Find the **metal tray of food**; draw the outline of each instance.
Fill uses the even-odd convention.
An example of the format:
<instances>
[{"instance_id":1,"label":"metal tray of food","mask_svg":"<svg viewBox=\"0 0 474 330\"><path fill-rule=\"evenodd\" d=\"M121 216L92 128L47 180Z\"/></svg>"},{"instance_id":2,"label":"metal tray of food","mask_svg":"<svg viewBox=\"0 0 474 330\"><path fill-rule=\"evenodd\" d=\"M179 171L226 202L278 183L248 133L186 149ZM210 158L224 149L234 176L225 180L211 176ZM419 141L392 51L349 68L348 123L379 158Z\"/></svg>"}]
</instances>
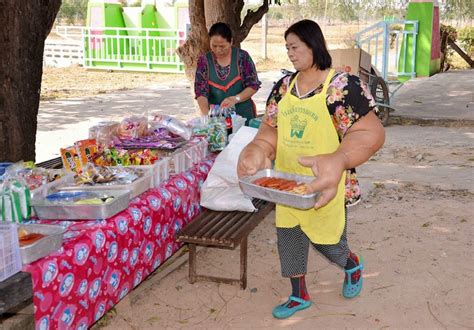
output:
<instances>
[{"instance_id":1,"label":"metal tray of food","mask_svg":"<svg viewBox=\"0 0 474 330\"><path fill-rule=\"evenodd\" d=\"M63 235L65 231L63 227L55 225L31 224L22 224L18 225L19 239L21 244L21 237L23 237L22 232L28 234L40 234L44 236L30 243L32 244L20 245L20 251L21 259L23 264L28 264L46 256L55 251L59 250L63 241Z\"/></svg>"},{"instance_id":2,"label":"metal tray of food","mask_svg":"<svg viewBox=\"0 0 474 330\"><path fill-rule=\"evenodd\" d=\"M53 194L49 195L44 199L38 200L32 200L31 204L37 216L41 219L77 220L96 219L104 219L109 218L120 212L128 207L130 199L130 191L126 190L113 190L91 191L77 189L77 190L60 191Z\"/></svg>"},{"instance_id":3,"label":"metal tray of food","mask_svg":"<svg viewBox=\"0 0 474 330\"><path fill-rule=\"evenodd\" d=\"M141 194L149 189L153 187L153 182L152 171L148 170L143 176L128 184L115 184L111 183L88 185L84 184L59 187L58 190L63 191L74 191L78 190L89 191L106 191L115 190L113 191L128 190L130 193L130 198L133 198Z\"/></svg>"},{"instance_id":4,"label":"metal tray of food","mask_svg":"<svg viewBox=\"0 0 474 330\"><path fill-rule=\"evenodd\" d=\"M255 180L267 177L280 178L288 180L293 180L299 183L307 184L314 180L314 177L310 176L305 176L287 173L269 169L259 171L254 175L241 178L239 181L240 186L243 193L249 196L276 203L300 209L309 209L313 207L319 195L318 192L308 194L302 193L298 193L270 188L264 187L254 183Z\"/></svg>"}]
</instances>

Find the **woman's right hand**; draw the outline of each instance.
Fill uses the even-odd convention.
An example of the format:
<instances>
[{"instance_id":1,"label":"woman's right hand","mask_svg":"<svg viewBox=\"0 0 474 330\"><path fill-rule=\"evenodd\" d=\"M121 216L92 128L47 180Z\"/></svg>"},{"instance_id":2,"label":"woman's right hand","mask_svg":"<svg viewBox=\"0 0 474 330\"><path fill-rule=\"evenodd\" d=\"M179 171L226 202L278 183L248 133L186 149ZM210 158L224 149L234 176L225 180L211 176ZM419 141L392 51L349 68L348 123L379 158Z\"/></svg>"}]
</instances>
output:
<instances>
[{"instance_id":1,"label":"woman's right hand","mask_svg":"<svg viewBox=\"0 0 474 330\"><path fill-rule=\"evenodd\" d=\"M265 152L261 148L261 147L254 143L251 143L245 147L240 154L237 167L237 174L239 178L255 174L259 170L272 167L271 160L267 157Z\"/></svg>"}]
</instances>

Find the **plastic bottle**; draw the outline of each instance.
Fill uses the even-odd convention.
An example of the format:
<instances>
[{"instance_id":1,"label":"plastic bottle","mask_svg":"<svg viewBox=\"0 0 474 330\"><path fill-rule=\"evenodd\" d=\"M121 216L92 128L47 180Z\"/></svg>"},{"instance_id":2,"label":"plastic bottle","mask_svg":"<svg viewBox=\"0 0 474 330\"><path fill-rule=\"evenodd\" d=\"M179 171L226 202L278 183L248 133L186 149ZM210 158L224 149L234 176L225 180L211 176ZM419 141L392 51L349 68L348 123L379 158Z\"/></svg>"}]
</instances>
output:
<instances>
[{"instance_id":1,"label":"plastic bottle","mask_svg":"<svg viewBox=\"0 0 474 330\"><path fill-rule=\"evenodd\" d=\"M233 108L227 108L225 109L224 110L224 114L226 126L227 132L228 137L231 133L232 134L233 129L232 128L232 122L231 109Z\"/></svg>"}]
</instances>

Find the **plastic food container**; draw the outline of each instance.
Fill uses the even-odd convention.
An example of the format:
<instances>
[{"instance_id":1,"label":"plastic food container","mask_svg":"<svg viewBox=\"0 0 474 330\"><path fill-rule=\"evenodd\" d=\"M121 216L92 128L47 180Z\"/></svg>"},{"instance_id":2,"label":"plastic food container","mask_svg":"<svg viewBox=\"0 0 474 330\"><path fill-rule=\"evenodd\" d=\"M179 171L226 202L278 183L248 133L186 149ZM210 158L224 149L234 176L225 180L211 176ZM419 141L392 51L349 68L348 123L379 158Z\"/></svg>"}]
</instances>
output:
<instances>
[{"instance_id":1,"label":"plastic food container","mask_svg":"<svg viewBox=\"0 0 474 330\"><path fill-rule=\"evenodd\" d=\"M187 166L189 166L189 162L187 154L185 153L185 149L183 148L184 149L180 149L171 155L170 156L170 171L174 174L178 174L183 172L187 170Z\"/></svg>"},{"instance_id":2,"label":"plastic food container","mask_svg":"<svg viewBox=\"0 0 474 330\"><path fill-rule=\"evenodd\" d=\"M281 178L289 180L294 180L300 183L309 183L315 179L311 176L304 176L277 171L270 169L266 169L258 172L254 175L241 178L239 182L241 189L246 195L279 204L301 209L309 209L313 207L320 193L317 192L309 194L300 194L263 187L252 183L255 180L264 177L270 177Z\"/></svg>"},{"instance_id":3,"label":"plastic food container","mask_svg":"<svg viewBox=\"0 0 474 330\"><path fill-rule=\"evenodd\" d=\"M59 187L73 184L74 182L74 174L70 172L68 172L62 177L61 178L46 184L42 185L39 187L35 189L31 190L31 199L39 199L44 198L51 193L57 190Z\"/></svg>"},{"instance_id":4,"label":"plastic food container","mask_svg":"<svg viewBox=\"0 0 474 330\"><path fill-rule=\"evenodd\" d=\"M62 191L49 195L45 199L32 201L32 205L37 216L41 219L52 219L63 220L67 219L74 220L99 219L106 219L111 217L120 212L128 207L130 199L130 191L126 190L112 190L98 191L73 190L69 191ZM98 204L89 203L81 204L77 202L91 199L98 199L96 198L105 200L105 202ZM106 199L113 196L113 199L108 200Z\"/></svg>"},{"instance_id":5,"label":"plastic food container","mask_svg":"<svg viewBox=\"0 0 474 330\"><path fill-rule=\"evenodd\" d=\"M128 184L102 184L88 185L84 184L78 185L72 185L60 187L59 186L58 190L63 191L73 191L77 190L90 191L108 191L112 190L114 191L127 190L131 192L130 198L133 198L141 194L149 189L153 187L153 172L150 166L145 172L143 176Z\"/></svg>"},{"instance_id":6,"label":"plastic food container","mask_svg":"<svg viewBox=\"0 0 474 330\"><path fill-rule=\"evenodd\" d=\"M245 125L246 120L247 119L242 117L238 115L232 117L232 127L233 125L232 133L235 134L241 127Z\"/></svg>"},{"instance_id":7,"label":"plastic food container","mask_svg":"<svg viewBox=\"0 0 474 330\"><path fill-rule=\"evenodd\" d=\"M0 223L0 282L12 276L21 270L22 266L21 258L19 249L19 245L17 233L17 228L15 224L9 223Z\"/></svg>"},{"instance_id":8,"label":"plastic food container","mask_svg":"<svg viewBox=\"0 0 474 330\"><path fill-rule=\"evenodd\" d=\"M164 157L154 163L153 166L153 187L157 187L162 183L169 179L169 177L170 159L168 157Z\"/></svg>"},{"instance_id":9,"label":"plastic food container","mask_svg":"<svg viewBox=\"0 0 474 330\"><path fill-rule=\"evenodd\" d=\"M55 251L59 250L63 241L63 235L65 231L63 227L55 225L33 224L23 224L18 226L18 229L23 229L30 233L38 233L46 236L36 241L31 244L20 247L21 260L23 264L28 264L46 256Z\"/></svg>"}]
</instances>

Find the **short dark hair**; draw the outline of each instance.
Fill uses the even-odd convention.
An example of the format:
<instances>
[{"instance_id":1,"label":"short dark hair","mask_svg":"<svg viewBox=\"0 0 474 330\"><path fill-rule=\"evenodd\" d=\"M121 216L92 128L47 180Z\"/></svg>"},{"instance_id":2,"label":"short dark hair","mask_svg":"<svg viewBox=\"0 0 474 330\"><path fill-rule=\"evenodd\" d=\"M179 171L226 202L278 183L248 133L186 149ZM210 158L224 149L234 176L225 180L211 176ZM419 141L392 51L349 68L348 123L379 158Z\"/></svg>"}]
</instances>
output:
<instances>
[{"instance_id":1,"label":"short dark hair","mask_svg":"<svg viewBox=\"0 0 474 330\"><path fill-rule=\"evenodd\" d=\"M225 39L230 43L232 40L232 32L228 24L221 22L219 22L214 24L210 27L209 33L209 37L215 36L216 35L220 36Z\"/></svg>"},{"instance_id":2,"label":"short dark hair","mask_svg":"<svg viewBox=\"0 0 474 330\"><path fill-rule=\"evenodd\" d=\"M319 25L314 21L305 19L295 23L286 30L284 35L285 40L290 33L294 34L310 48L312 49L313 57L313 65L320 70L324 70L331 67L332 63L331 57L327 49L326 42L323 34Z\"/></svg>"}]
</instances>

